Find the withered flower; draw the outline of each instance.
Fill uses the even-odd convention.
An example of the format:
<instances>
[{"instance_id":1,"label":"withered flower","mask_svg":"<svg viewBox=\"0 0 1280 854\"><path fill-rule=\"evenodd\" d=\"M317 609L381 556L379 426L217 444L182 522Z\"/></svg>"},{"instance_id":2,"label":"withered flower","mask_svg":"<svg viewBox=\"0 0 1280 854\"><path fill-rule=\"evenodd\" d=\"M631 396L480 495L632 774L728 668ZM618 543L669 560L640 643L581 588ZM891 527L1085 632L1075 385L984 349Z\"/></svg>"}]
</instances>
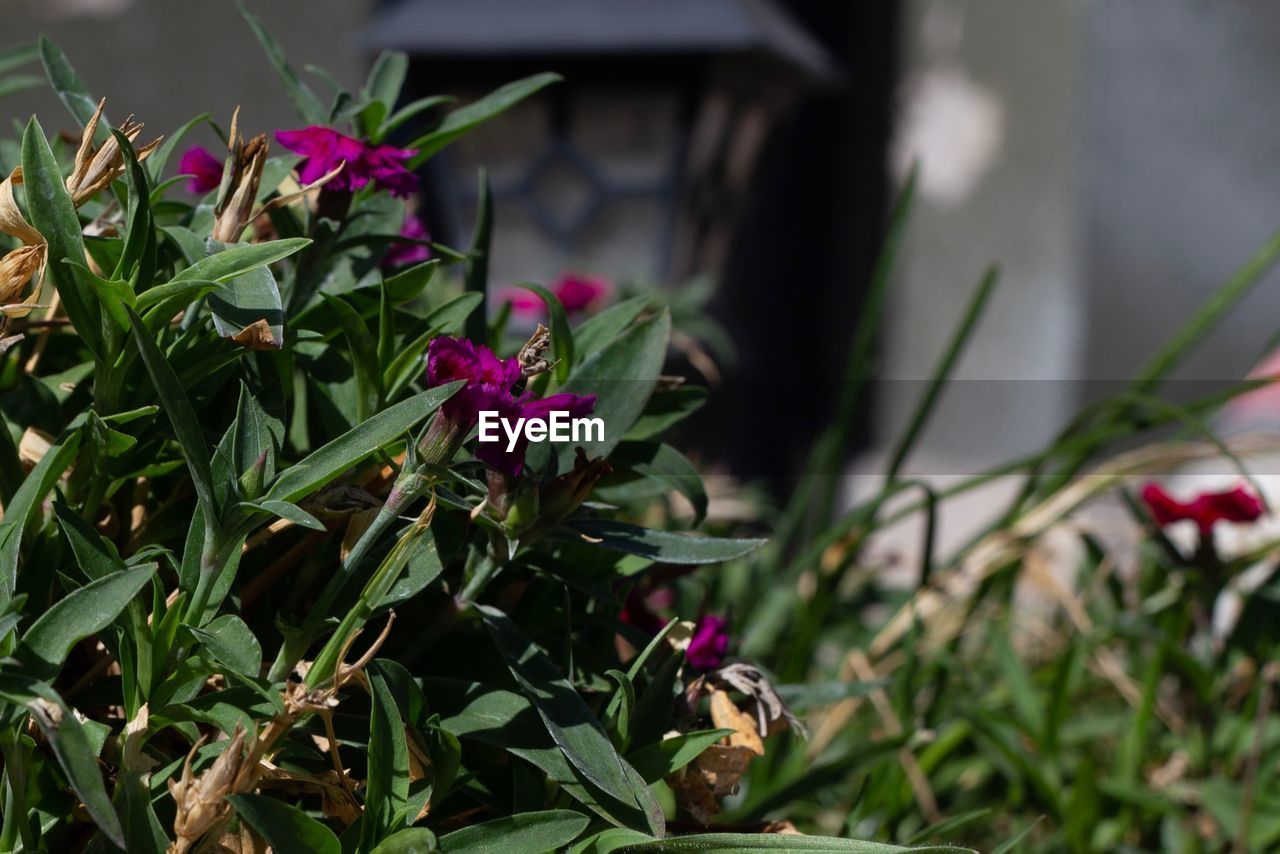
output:
<instances>
[{"instance_id":1,"label":"withered flower","mask_svg":"<svg viewBox=\"0 0 1280 854\"><path fill-rule=\"evenodd\" d=\"M228 154L218 199L214 209L216 219L212 234L214 239L224 243L235 243L253 217L253 209L270 145L265 134L259 134L246 142L238 131L238 107L233 115L228 140Z\"/></svg>"},{"instance_id":2,"label":"withered flower","mask_svg":"<svg viewBox=\"0 0 1280 854\"><path fill-rule=\"evenodd\" d=\"M224 798L236 791L234 784L244 759L243 754L245 735L243 729L238 728L227 747L208 768L197 777L192 774L191 762L203 739L194 746L188 755L179 780L169 779L168 785L176 806L174 829L177 839L170 847L170 852L185 852L229 814L232 806Z\"/></svg>"},{"instance_id":3,"label":"withered flower","mask_svg":"<svg viewBox=\"0 0 1280 854\"><path fill-rule=\"evenodd\" d=\"M125 160L114 134L95 150L94 138L105 104L105 98L100 101L95 113L83 130L80 147L76 153L73 170L66 180L66 187L77 208L106 188L123 173ZM118 129L132 144L140 134L144 126L130 115ZM137 160L142 161L156 149L164 137L160 137L135 150Z\"/></svg>"},{"instance_id":4,"label":"withered flower","mask_svg":"<svg viewBox=\"0 0 1280 854\"><path fill-rule=\"evenodd\" d=\"M47 261L47 245L42 235L28 223L16 202L12 187L23 182L21 167L15 169L0 185L0 231L20 240L24 244L0 257L0 323L1 332L10 317L24 316L38 306L26 301L28 283L34 280L38 287Z\"/></svg>"}]
</instances>

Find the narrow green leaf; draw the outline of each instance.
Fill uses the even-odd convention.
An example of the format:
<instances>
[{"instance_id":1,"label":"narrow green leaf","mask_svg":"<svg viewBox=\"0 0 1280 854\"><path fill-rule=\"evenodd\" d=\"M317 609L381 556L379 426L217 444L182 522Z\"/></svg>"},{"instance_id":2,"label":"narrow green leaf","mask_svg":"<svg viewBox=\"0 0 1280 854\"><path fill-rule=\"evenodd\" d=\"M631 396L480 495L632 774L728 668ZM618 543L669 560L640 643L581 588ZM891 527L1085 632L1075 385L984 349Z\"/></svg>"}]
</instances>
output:
<instances>
[{"instance_id":1,"label":"narrow green leaf","mask_svg":"<svg viewBox=\"0 0 1280 854\"><path fill-rule=\"evenodd\" d=\"M202 628L187 626L188 630L209 650L213 657L239 675L256 677L261 669L262 659L262 649L256 637L242 619L234 615L225 614L215 618Z\"/></svg>"},{"instance_id":2,"label":"narrow green leaf","mask_svg":"<svg viewBox=\"0 0 1280 854\"><path fill-rule=\"evenodd\" d=\"M569 523L575 530L601 541L600 545L614 550L637 555L661 562L680 564L695 564L716 563L742 557L768 542L763 539L743 539L721 538L677 533L643 528L626 523L602 519L575 519Z\"/></svg>"},{"instance_id":3,"label":"narrow green leaf","mask_svg":"<svg viewBox=\"0 0 1280 854\"><path fill-rule=\"evenodd\" d=\"M254 794L234 794L226 796L241 818L256 830L267 842L276 854L341 854L341 846L337 838L331 830L296 807L275 798Z\"/></svg>"},{"instance_id":4,"label":"narrow green leaf","mask_svg":"<svg viewBox=\"0 0 1280 854\"><path fill-rule=\"evenodd\" d=\"M440 851L438 841L434 833L426 828L420 827L414 827L401 830L386 838L374 848L372 854L427 854Z\"/></svg>"},{"instance_id":5,"label":"narrow green leaf","mask_svg":"<svg viewBox=\"0 0 1280 854\"><path fill-rule=\"evenodd\" d=\"M551 335L552 354L557 363L554 370L554 376L557 382L563 383L567 378L574 363L574 338L563 304L550 290L539 284L527 282L517 282L517 286L533 292L542 300L547 309Z\"/></svg>"},{"instance_id":6,"label":"narrow green leaf","mask_svg":"<svg viewBox=\"0 0 1280 854\"><path fill-rule=\"evenodd\" d=\"M100 631L110 624L150 580L156 569L154 565L115 573L96 580L58 600L23 634L17 655L19 659L41 673L50 676L54 675L75 643Z\"/></svg>"},{"instance_id":7,"label":"narrow green leaf","mask_svg":"<svg viewBox=\"0 0 1280 854\"><path fill-rule=\"evenodd\" d=\"M627 759L647 783L653 783L682 768L697 757L708 747L735 731L726 729L716 729L690 732L669 738L665 738L644 747L628 755Z\"/></svg>"},{"instance_id":8,"label":"narrow green leaf","mask_svg":"<svg viewBox=\"0 0 1280 854\"><path fill-rule=\"evenodd\" d=\"M40 51L36 42L11 46L0 50L0 73L5 73L35 61L40 58Z\"/></svg>"},{"instance_id":9,"label":"narrow green leaf","mask_svg":"<svg viewBox=\"0 0 1280 854\"><path fill-rule=\"evenodd\" d=\"M43 684L32 682L27 687L30 693L44 700L43 704L30 699L26 703L27 709L46 739L73 790L84 804L87 811L104 835L118 846L124 845L123 828L106 792L96 753L77 716L53 689ZM13 702L16 698L11 695L8 689L15 677L5 677L5 686L0 686L0 695ZM56 706L60 714L51 714L50 706Z\"/></svg>"},{"instance_id":10,"label":"narrow green leaf","mask_svg":"<svg viewBox=\"0 0 1280 854\"><path fill-rule=\"evenodd\" d=\"M146 160L146 165L152 182L157 183L161 180L168 161L184 138L199 124L211 121L211 114L203 113L188 121L175 132L170 134L166 134L165 140ZM158 187L155 192L160 192Z\"/></svg>"},{"instance_id":11,"label":"narrow green leaf","mask_svg":"<svg viewBox=\"0 0 1280 854\"><path fill-rule=\"evenodd\" d=\"M575 367L559 391L580 394L596 394L598 399L592 416L603 419L605 427L603 440L581 443L589 457L609 455L645 409L661 371L666 355L671 329L670 313L664 311L628 330L610 344ZM575 454L575 447L567 443L558 450L560 471L570 470Z\"/></svg>"},{"instance_id":12,"label":"narrow green leaf","mask_svg":"<svg viewBox=\"0 0 1280 854\"><path fill-rule=\"evenodd\" d=\"M601 725L572 686L514 622L499 610L487 606L476 605L488 630L506 661L511 674L537 710L546 728L569 761L593 784L625 805L640 805L642 796L628 775L626 763L617 753ZM651 794L640 786L645 796Z\"/></svg>"},{"instance_id":13,"label":"narrow green leaf","mask_svg":"<svg viewBox=\"0 0 1280 854\"><path fill-rule=\"evenodd\" d=\"M628 844L615 850L629 854L646 854L650 852L729 852L756 851L821 851L850 852L854 854L955 854L976 854L973 850L949 846L905 847L883 843L809 835L770 834L713 833L682 836Z\"/></svg>"},{"instance_id":14,"label":"narrow green leaf","mask_svg":"<svg viewBox=\"0 0 1280 854\"><path fill-rule=\"evenodd\" d=\"M383 411L312 453L301 461L285 470L267 492L267 498L294 502L324 485L386 445L403 438L406 433L432 413L465 383L459 381L427 390Z\"/></svg>"},{"instance_id":15,"label":"narrow green leaf","mask_svg":"<svg viewBox=\"0 0 1280 854\"><path fill-rule=\"evenodd\" d=\"M343 299L321 292L321 296L333 311L347 341L357 385L357 405L356 420L362 422L369 418L376 410L382 394L382 376L379 367L376 345L359 313Z\"/></svg>"},{"instance_id":16,"label":"narrow green leaf","mask_svg":"<svg viewBox=\"0 0 1280 854\"><path fill-rule=\"evenodd\" d=\"M414 140L406 147L416 149L419 153L408 163L412 169L417 167L459 137L510 108L519 102L563 78L554 73L541 73L503 86L488 95L449 114L436 129Z\"/></svg>"},{"instance_id":17,"label":"narrow green leaf","mask_svg":"<svg viewBox=\"0 0 1280 854\"><path fill-rule=\"evenodd\" d=\"M209 450L200 423L181 383L151 334L144 326L140 318L130 308L129 317L134 333L133 337L149 375L173 428L184 457L198 497L208 513L214 517L218 516L218 506L212 480Z\"/></svg>"},{"instance_id":18,"label":"narrow green leaf","mask_svg":"<svg viewBox=\"0 0 1280 854\"><path fill-rule=\"evenodd\" d=\"M464 271L464 288L467 293L479 295L481 299L479 313L468 314L465 326L465 335L472 342L483 343L487 338L487 310L489 263L493 225L493 199L486 172L482 167L479 174L476 216L471 245Z\"/></svg>"},{"instance_id":19,"label":"narrow green leaf","mask_svg":"<svg viewBox=\"0 0 1280 854\"><path fill-rule=\"evenodd\" d=\"M408 799L409 785L409 762L404 723L384 677L376 666L367 671L371 701L370 724L367 758L367 772L364 815L361 829L362 849L369 850L380 840L396 829L393 824L397 816L401 814Z\"/></svg>"},{"instance_id":20,"label":"narrow green leaf","mask_svg":"<svg viewBox=\"0 0 1280 854\"><path fill-rule=\"evenodd\" d=\"M308 529L322 531L326 530L324 524L311 514L295 504L289 502L277 500L265 500L256 502L242 502L239 506L243 509L251 511L265 512Z\"/></svg>"},{"instance_id":21,"label":"narrow green leaf","mask_svg":"<svg viewBox=\"0 0 1280 854\"><path fill-rule=\"evenodd\" d=\"M80 430L73 430L59 438L27 476L4 509L3 520L0 524L0 605L7 605L15 589L20 551L24 530L46 495L53 489L58 480L75 459L81 442L82 434Z\"/></svg>"},{"instance_id":22,"label":"narrow green leaf","mask_svg":"<svg viewBox=\"0 0 1280 854\"><path fill-rule=\"evenodd\" d=\"M98 100L91 96L85 85L60 49L46 37L42 35L39 40L38 47L42 64L49 82L55 93L81 127L86 126L96 112ZM105 115L98 132L98 139L105 139L107 121Z\"/></svg>"},{"instance_id":23,"label":"narrow green leaf","mask_svg":"<svg viewBox=\"0 0 1280 854\"><path fill-rule=\"evenodd\" d=\"M181 271L172 279L171 283L199 280L227 282L258 268L274 263L296 253L310 244L311 240L307 238L287 238L256 244L232 245L204 258Z\"/></svg>"},{"instance_id":24,"label":"narrow green leaf","mask_svg":"<svg viewBox=\"0 0 1280 854\"><path fill-rule=\"evenodd\" d=\"M695 515L693 525L697 526L706 517L708 498L701 476L693 465L686 457L673 447L664 443L660 445L649 460L634 465L633 470L653 480L686 497L694 507Z\"/></svg>"},{"instance_id":25,"label":"narrow green leaf","mask_svg":"<svg viewBox=\"0 0 1280 854\"><path fill-rule=\"evenodd\" d=\"M286 91L302 119L309 124L318 125L325 124L328 116L328 111L320 100L314 93L301 79L287 61L282 49L256 16L247 9L243 3L237 2L241 13L265 51L278 76L285 85Z\"/></svg>"},{"instance_id":26,"label":"narrow green leaf","mask_svg":"<svg viewBox=\"0 0 1280 854\"><path fill-rule=\"evenodd\" d=\"M77 565L91 581L125 569L125 565L113 543L101 535L87 522L61 501L55 501L53 505L57 520L72 549Z\"/></svg>"},{"instance_id":27,"label":"narrow green leaf","mask_svg":"<svg viewBox=\"0 0 1280 854\"><path fill-rule=\"evenodd\" d=\"M618 303L603 310L581 323L574 332L576 355L580 361L602 349L614 340L635 321L654 300L649 296L636 296Z\"/></svg>"},{"instance_id":28,"label":"narrow green leaf","mask_svg":"<svg viewBox=\"0 0 1280 854\"><path fill-rule=\"evenodd\" d=\"M518 814L466 827L441 837L440 846L445 854L485 854L489 852L516 851L559 851L571 843L585 830L590 820L583 814L567 810L549 810L545 811Z\"/></svg>"},{"instance_id":29,"label":"narrow green leaf","mask_svg":"<svg viewBox=\"0 0 1280 854\"><path fill-rule=\"evenodd\" d=\"M91 291L77 280L64 260L87 266L84 250L81 226L72 200L65 187L61 172L38 121L33 116L23 135L22 152L24 180L31 224L46 238L48 246L48 272L53 280L76 331L95 355L104 357L101 314L97 300Z\"/></svg>"}]
</instances>

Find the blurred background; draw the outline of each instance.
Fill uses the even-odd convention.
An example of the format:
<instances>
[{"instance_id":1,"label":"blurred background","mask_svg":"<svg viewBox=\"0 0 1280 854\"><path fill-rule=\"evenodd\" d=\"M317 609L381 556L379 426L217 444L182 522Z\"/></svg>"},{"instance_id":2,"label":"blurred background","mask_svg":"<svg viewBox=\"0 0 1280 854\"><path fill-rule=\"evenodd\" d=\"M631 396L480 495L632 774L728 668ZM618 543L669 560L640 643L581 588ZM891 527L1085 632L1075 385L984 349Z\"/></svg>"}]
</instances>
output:
<instances>
[{"instance_id":1,"label":"blurred background","mask_svg":"<svg viewBox=\"0 0 1280 854\"><path fill-rule=\"evenodd\" d=\"M431 161L421 206L436 240L460 246L468 242L478 166L487 167L498 205L492 287L574 270L678 290L713 281L712 309L734 343L736 358L723 364L700 430L708 455L734 474L771 477L779 487L800 474L807 442L831 411L893 193L914 161L922 168L919 197L897 265L878 371L849 454L858 471L875 473L879 449L899 430L987 265L1000 264L1001 285L911 466L925 475L967 472L1039 447L1083 404L1127 376L1271 234L1280 218L1280 127L1269 96L1280 89L1280 6L1235 0L1038 0L839 2L828 0L391 0L256 0L250 2L299 68L314 63L348 86L358 85L379 49L401 48L414 58L406 98L441 92L470 97L532 71L558 70L567 80ZM132 112L154 132L167 132L203 110L224 123L240 104L242 127L256 133L297 122L267 62L231 2L174 3L169 0L3 0L6 42L52 36L117 117ZM1240 379L1265 352L1280 316L1280 292L1272 275L1198 352L1179 377L1195 387ZM9 94L0 105L14 122L38 111L50 130L70 122L44 87Z\"/></svg>"}]
</instances>

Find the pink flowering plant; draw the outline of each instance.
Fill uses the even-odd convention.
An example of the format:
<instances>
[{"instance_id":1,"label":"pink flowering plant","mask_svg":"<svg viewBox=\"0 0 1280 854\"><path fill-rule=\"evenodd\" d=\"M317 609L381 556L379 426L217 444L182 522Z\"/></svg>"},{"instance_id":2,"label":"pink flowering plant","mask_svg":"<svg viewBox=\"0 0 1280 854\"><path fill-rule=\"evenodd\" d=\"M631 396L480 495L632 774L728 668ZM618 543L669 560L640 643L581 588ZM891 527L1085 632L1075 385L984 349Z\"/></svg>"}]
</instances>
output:
<instances>
[{"instance_id":1,"label":"pink flowering plant","mask_svg":"<svg viewBox=\"0 0 1280 854\"><path fill-rule=\"evenodd\" d=\"M401 103L407 56L384 53L361 88L323 102L252 15L244 14L300 114L276 127L249 127L241 116L203 117L167 132L111 119L129 105L100 102L51 41L0 54L0 69L38 63L70 115L71 135L51 133L33 117L6 157L0 208L4 263L0 454L0 751L3 757L2 850L271 851L608 850L694 836L737 784L705 763L758 756L730 739L777 740L795 719L786 707L754 705L771 692L766 674L735 653L726 623L695 606L670 607L652 632L623 619L632 588L656 572L737 562L761 546L755 525L702 528L709 498L694 465L646 421L674 422L697 406L665 403L672 315L658 294L617 296L603 279L579 274L532 290L544 321L516 340L490 321L487 269L492 212L486 196L469 246L436 245L415 211L422 165L459 137L558 80L543 73L460 107L446 96ZM601 428L575 441L539 442L532 432L489 443L480 432L486 414L517 422L598 418ZM657 493L677 495L693 513L682 525L638 525Z\"/></svg>"},{"instance_id":2,"label":"pink flowering plant","mask_svg":"<svg viewBox=\"0 0 1280 854\"><path fill-rule=\"evenodd\" d=\"M482 178L475 227L462 247L435 242L419 212L422 166L456 140L559 80L547 73L514 82L468 104L440 95L404 103L407 56L383 53L361 86L322 98L251 13L244 14L298 114L255 128L236 113L159 130L128 117L128 104L102 103L51 41L0 51L0 92L46 80L70 118L32 117L0 150L0 850L361 852L958 851L940 839L995 851L1267 851L1280 847L1280 667L1276 666L1280 559L1264 461L1280 458L1280 440L1217 434L1222 407L1272 381L1274 370L1188 402L1160 395L1180 361L1280 258L1280 238L1268 243L1119 394L1090 405L1041 451L945 484L911 473L912 451L994 291L996 272L985 275L874 488L843 497L839 487L873 370L881 312L916 183L906 182L851 342L845 381L819 390L836 412L812 446L805 479L777 500L755 485L703 477L679 435L732 361L726 335L703 311L713 286L706 278L659 291L577 264L546 283L489 280L494 208ZM961 538L943 527L942 508L995 483L1012 487ZM751 407L787 406L813 377L812 353L774 354L797 386L761 385ZM1230 479L1187 483L1181 467L1221 462ZM555 438L557 417L584 429Z\"/></svg>"}]
</instances>

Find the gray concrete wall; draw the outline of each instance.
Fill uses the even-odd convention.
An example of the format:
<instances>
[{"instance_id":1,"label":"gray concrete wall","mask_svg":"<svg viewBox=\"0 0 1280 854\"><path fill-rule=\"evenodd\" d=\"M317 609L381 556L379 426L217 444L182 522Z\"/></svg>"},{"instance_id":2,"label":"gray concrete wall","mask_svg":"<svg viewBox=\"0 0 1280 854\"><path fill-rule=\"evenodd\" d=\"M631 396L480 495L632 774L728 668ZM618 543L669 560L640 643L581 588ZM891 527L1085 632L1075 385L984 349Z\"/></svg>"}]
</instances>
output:
<instances>
[{"instance_id":1,"label":"gray concrete wall","mask_svg":"<svg viewBox=\"0 0 1280 854\"><path fill-rule=\"evenodd\" d=\"M1280 89L1280 4L1241 0L1126 0L1091 4L1089 61L1086 218L1089 291L1087 370L1090 377L1114 378L1128 375L1280 227L1280 118L1275 98ZM1280 277L1273 272L1194 356L1179 376L1200 379L1239 379L1280 328Z\"/></svg>"},{"instance_id":2,"label":"gray concrete wall","mask_svg":"<svg viewBox=\"0 0 1280 854\"><path fill-rule=\"evenodd\" d=\"M878 427L886 442L897 434L919 396L986 266L997 262L1003 272L997 292L920 447L916 470L926 473L964 471L1038 447L1062 425L1074 405L1070 379L1078 375L1085 329L1079 229L1084 4L1077 0L911 0L905 20L903 80L895 164L900 175L913 157L923 169L918 200L898 268L884 344L885 387Z\"/></svg>"},{"instance_id":3,"label":"gray concrete wall","mask_svg":"<svg viewBox=\"0 0 1280 854\"><path fill-rule=\"evenodd\" d=\"M118 121L130 112L146 123L148 132L169 132L199 112L211 112L224 128L235 105L241 105L242 129L256 133L300 124L258 43L230 0L0 0L4 24L0 44L11 45L34 40L43 31L59 44L94 94L108 96L108 114ZM262 18L299 71L308 62L325 68L350 89L361 84L367 65L353 43L355 30L365 19L372 0L249 0L248 5ZM45 88L0 99L0 118L23 122L37 111L47 131L72 127L72 119ZM206 129L199 140L212 144L216 138ZM325 88L314 76L306 76L318 92Z\"/></svg>"}]
</instances>

